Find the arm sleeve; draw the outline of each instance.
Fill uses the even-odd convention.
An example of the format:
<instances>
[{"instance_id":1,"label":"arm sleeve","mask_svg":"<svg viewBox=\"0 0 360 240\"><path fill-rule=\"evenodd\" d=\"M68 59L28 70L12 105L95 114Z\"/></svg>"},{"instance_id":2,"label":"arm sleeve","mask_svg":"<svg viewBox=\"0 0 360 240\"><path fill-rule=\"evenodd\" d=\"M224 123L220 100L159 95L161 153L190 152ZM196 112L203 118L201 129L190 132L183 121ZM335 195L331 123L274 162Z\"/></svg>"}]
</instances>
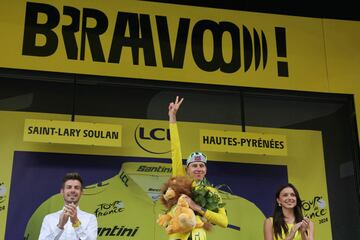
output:
<instances>
[{"instance_id":1,"label":"arm sleeve","mask_svg":"<svg viewBox=\"0 0 360 240\"><path fill-rule=\"evenodd\" d=\"M74 229L76 234L79 239L84 240L96 240L97 238L97 231L98 227L97 220L95 216L95 215L92 214L89 216L89 220L87 225L85 227L82 223L79 227Z\"/></svg>"},{"instance_id":2,"label":"arm sleeve","mask_svg":"<svg viewBox=\"0 0 360 240\"><path fill-rule=\"evenodd\" d=\"M42 224L39 237L39 240L55 240L59 239L62 234L64 230L59 229L57 226L56 222L51 221L51 219L47 217L45 217Z\"/></svg>"},{"instance_id":3,"label":"arm sleeve","mask_svg":"<svg viewBox=\"0 0 360 240\"><path fill-rule=\"evenodd\" d=\"M218 212L210 211L211 210L206 210L203 216L210 222L219 226L226 228L228 225L228 219L225 208L223 207L221 208L219 208ZM221 198L219 194L216 189L212 188L210 188L211 191L217 194ZM221 201L222 203L222 200Z\"/></svg>"},{"instance_id":4,"label":"arm sleeve","mask_svg":"<svg viewBox=\"0 0 360 240\"><path fill-rule=\"evenodd\" d=\"M182 158L180 140L177 125L176 123L170 123L170 130L171 150L172 170L172 176L185 176L186 174L184 167L182 163Z\"/></svg>"},{"instance_id":5,"label":"arm sleeve","mask_svg":"<svg viewBox=\"0 0 360 240\"><path fill-rule=\"evenodd\" d=\"M219 208L219 210L217 213L209 210L206 210L204 216L208 221L219 226L226 228L228 224L228 220L225 208Z\"/></svg>"}]
</instances>

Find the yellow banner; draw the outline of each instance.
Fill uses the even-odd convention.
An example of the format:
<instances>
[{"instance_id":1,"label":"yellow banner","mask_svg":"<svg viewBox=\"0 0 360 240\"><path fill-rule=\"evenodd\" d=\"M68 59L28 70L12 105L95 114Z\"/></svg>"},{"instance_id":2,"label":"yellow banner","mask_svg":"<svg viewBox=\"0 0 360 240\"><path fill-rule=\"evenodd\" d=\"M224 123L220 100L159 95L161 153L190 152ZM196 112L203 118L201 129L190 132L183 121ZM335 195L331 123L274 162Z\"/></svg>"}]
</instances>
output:
<instances>
[{"instance_id":1,"label":"yellow banner","mask_svg":"<svg viewBox=\"0 0 360 240\"><path fill-rule=\"evenodd\" d=\"M119 1L109 0L104 5L102 1L41 0L33 1L13 1L5 0L0 3L0 27L6 32L0 40L1 49L5 58L0 59L0 67L51 71L161 80L242 86L255 86L279 88L289 88L299 84L310 84L315 91L327 87L325 66L322 23L320 19L302 18L206 8L196 8L192 6L175 6L168 4L128 0ZM308 69L312 69L310 79Z\"/></svg>"},{"instance_id":2,"label":"yellow banner","mask_svg":"<svg viewBox=\"0 0 360 240\"><path fill-rule=\"evenodd\" d=\"M58 143L67 144L93 145L102 146L121 147L121 139L122 125L116 125L104 124L85 122L57 121L37 119L26 119L24 129L24 141L33 142Z\"/></svg>"},{"instance_id":3,"label":"yellow banner","mask_svg":"<svg viewBox=\"0 0 360 240\"><path fill-rule=\"evenodd\" d=\"M222 152L242 153L255 154L267 155L282 156L287 156L287 145L286 136L282 135L259 133L240 132L226 131L208 130L200 129L200 146L201 150L209 151Z\"/></svg>"}]
</instances>

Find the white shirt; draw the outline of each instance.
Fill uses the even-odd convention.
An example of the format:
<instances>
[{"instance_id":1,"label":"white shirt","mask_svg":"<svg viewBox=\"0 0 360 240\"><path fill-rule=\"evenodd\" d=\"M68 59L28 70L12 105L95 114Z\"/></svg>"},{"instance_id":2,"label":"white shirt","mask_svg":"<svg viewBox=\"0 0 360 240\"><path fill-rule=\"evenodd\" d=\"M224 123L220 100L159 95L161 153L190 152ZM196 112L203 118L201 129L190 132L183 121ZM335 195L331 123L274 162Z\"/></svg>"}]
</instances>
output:
<instances>
[{"instance_id":1,"label":"white shirt","mask_svg":"<svg viewBox=\"0 0 360 240\"><path fill-rule=\"evenodd\" d=\"M40 231L39 240L97 240L97 230L98 226L97 224L97 220L94 214L92 214L82 211L77 206L77 214L79 221L80 219L81 225L77 228L73 228L70 220L66 223L63 230L57 227L59 220L60 214L64 211L62 210L58 211L54 213L49 214L44 217Z\"/></svg>"}]
</instances>

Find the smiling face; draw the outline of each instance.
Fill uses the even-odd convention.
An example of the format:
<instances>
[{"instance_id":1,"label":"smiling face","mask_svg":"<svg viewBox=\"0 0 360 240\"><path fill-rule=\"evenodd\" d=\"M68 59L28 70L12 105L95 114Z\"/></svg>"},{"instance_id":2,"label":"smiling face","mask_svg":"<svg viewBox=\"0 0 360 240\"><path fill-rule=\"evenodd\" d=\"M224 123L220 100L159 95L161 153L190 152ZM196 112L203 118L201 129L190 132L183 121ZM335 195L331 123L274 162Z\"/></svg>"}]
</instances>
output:
<instances>
[{"instance_id":1,"label":"smiling face","mask_svg":"<svg viewBox=\"0 0 360 240\"><path fill-rule=\"evenodd\" d=\"M186 170L189 177L190 176L192 179L197 180L203 180L207 172L207 168L205 163L201 162L193 162L188 165Z\"/></svg>"},{"instance_id":2,"label":"smiling face","mask_svg":"<svg viewBox=\"0 0 360 240\"><path fill-rule=\"evenodd\" d=\"M277 199L277 203L282 206L281 207L290 209L294 208L297 204L297 197L295 192L293 188L289 187L285 187L285 188L281 190L279 195Z\"/></svg>"},{"instance_id":3,"label":"smiling face","mask_svg":"<svg viewBox=\"0 0 360 240\"><path fill-rule=\"evenodd\" d=\"M66 204L73 203L77 205L80 199L82 192L82 186L80 181L78 180L67 180L64 184L63 188L61 190L61 194L63 195L64 201Z\"/></svg>"}]
</instances>

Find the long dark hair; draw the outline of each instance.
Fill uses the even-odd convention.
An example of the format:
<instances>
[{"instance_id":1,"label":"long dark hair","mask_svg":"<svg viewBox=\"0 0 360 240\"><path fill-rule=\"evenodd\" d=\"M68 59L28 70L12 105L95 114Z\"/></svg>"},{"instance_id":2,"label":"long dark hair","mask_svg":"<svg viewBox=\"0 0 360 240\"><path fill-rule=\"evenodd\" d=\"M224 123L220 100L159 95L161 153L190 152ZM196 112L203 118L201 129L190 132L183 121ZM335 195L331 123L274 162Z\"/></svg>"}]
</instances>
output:
<instances>
[{"instance_id":1,"label":"long dark hair","mask_svg":"<svg viewBox=\"0 0 360 240\"><path fill-rule=\"evenodd\" d=\"M295 186L290 183L289 183L285 185L279 188L280 189L276 192L275 199L275 206L273 214L273 228L275 239L278 239L278 237L282 237L282 229L285 235L289 234L289 230L284 218L284 213L283 215L282 207L278 205L277 201L276 201L279 197L282 190L288 187L292 188L295 194L296 198L296 207L295 205L294 210L295 222L297 223L302 221L303 220L302 207L302 202L299 193L295 187Z\"/></svg>"}]
</instances>

